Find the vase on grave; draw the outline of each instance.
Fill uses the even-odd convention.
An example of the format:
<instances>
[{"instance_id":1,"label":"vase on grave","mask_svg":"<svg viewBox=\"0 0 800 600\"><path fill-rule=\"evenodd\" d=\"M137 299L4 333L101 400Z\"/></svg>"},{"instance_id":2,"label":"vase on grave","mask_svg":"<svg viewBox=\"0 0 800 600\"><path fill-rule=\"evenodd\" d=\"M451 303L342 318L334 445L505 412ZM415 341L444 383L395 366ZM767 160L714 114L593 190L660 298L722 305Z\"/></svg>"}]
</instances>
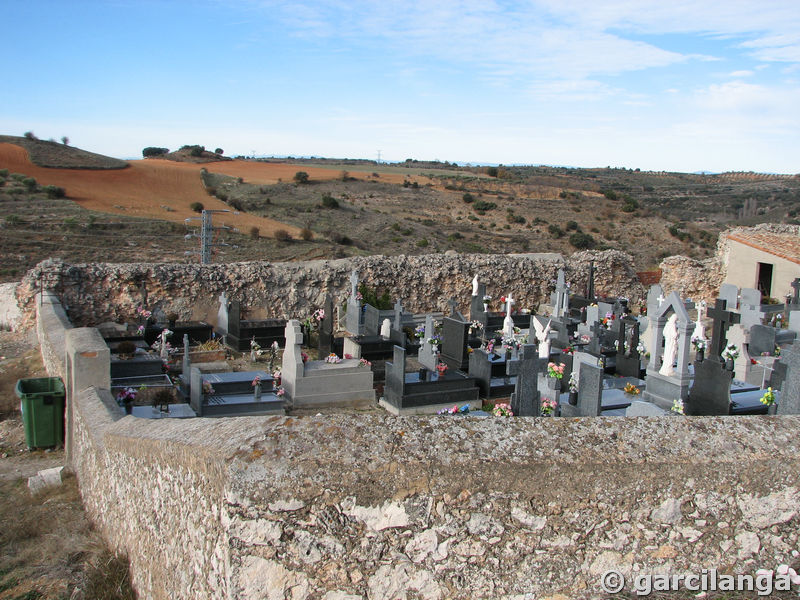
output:
<instances>
[{"instance_id":1,"label":"vase on grave","mask_svg":"<svg viewBox=\"0 0 800 600\"><path fill-rule=\"evenodd\" d=\"M253 386L254 390L254 400L258 401L259 400L261 399L262 389L261 383L257 383L257 384Z\"/></svg>"},{"instance_id":2,"label":"vase on grave","mask_svg":"<svg viewBox=\"0 0 800 600\"><path fill-rule=\"evenodd\" d=\"M505 354L505 358L507 361L511 359L512 352L511 349L507 349Z\"/></svg>"},{"instance_id":3,"label":"vase on grave","mask_svg":"<svg viewBox=\"0 0 800 600\"><path fill-rule=\"evenodd\" d=\"M698 349L696 353L696 360L701 363L704 359L704 350L702 349Z\"/></svg>"},{"instance_id":4,"label":"vase on grave","mask_svg":"<svg viewBox=\"0 0 800 600\"><path fill-rule=\"evenodd\" d=\"M734 367L734 360L730 358L726 358L728 359L725 359L725 369L731 371L733 371Z\"/></svg>"},{"instance_id":5,"label":"vase on grave","mask_svg":"<svg viewBox=\"0 0 800 600\"><path fill-rule=\"evenodd\" d=\"M445 374L447 370L447 365L443 363L439 363L439 365L437 365L437 370L439 377L444 377Z\"/></svg>"},{"instance_id":6,"label":"vase on grave","mask_svg":"<svg viewBox=\"0 0 800 600\"><path fill-rule=\"evenodd\" d=\"M418 374L419 380L423 382L426 381L427 373L427 368L423 367L419 369L419 373Z\"/></svg>"},{"instance_id":7,"label":"vase on grave","mask_svg":"<svg viewBox=\"0 0 800 600\"><path fill-rule=\"evenodd\" d=\"M570 391L568 400L570 405L575 406L577 405L578 396L578 392L576 391Z\"/></svg>"},{"instance_id":8,"label":"vase on grave","mask_svg":"<svg viewBox=\"0 0 800 600\"><path fill-rule=\"evenodd\" d=\"M776 415L777 413L777 404L774 403L768 406L768 415Z\"/></svg>"},{"instance_id":9,"label":"vase on grave","mask_svg":"<svg viewBox=\"0 0 800 600\"><path fill-rule=\"evenodd\" d=\"M488 312L488 307L489 307L488 303L483 303L484 313Z\"/></svg>"}]
</instances>

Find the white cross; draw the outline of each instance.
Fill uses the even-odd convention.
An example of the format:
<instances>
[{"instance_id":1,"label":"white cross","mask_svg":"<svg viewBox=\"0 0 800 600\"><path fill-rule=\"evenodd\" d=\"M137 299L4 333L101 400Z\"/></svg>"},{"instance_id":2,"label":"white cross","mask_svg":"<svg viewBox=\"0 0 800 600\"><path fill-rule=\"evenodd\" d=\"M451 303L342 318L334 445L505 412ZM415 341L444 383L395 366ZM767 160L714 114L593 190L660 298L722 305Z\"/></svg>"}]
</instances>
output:
<instances>
[{"instance_id":1,"label":"white cross","mask_svg":"<svg viewBox=\"0 0 800 600\"><path fill-rule=\"evenodd\" d=\"M512 296L510 292L506 299L506 312L507 316L509 316L511 311L511 307L514 302L514 301Z\"/></svg>"},{"instance_id":2,"label":"white cross","mask_svg":"<svg viewBox=\"0 0 800 600\"><path fill-rule=\"evenodd\" d=\"M664 294L660 294L657 299L659 307L661 307L661 306L665 300L665 297L662 295Z\"/></svg>"}]
</instances>

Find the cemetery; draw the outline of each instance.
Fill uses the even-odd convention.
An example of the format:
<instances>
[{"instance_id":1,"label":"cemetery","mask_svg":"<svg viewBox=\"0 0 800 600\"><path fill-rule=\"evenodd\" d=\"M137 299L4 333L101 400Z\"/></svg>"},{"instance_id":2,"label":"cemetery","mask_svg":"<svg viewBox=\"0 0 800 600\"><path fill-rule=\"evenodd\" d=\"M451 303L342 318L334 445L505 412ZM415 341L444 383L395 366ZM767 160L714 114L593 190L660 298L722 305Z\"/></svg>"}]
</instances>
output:
<instances>
[{"instance_id":1,"label":"cemetery","mask_svg":"<svg viewBox=\"0 0 800 600\"><path fill-rule=\"evenodd\" d=\"M591 272L583 285L571 284L571 271L554 264L546 294L537 305L510 284L488 286L477 268L461 281L462 294L418 306L409 301L409 290L391 287L392 310L361 304L358 268L339 276L338 295L329 289L303 310L275 317L243 319L232 289L195 321L210 324L216 354L204 354L203 326L172 332L168 324L148 343L135 310L101 322L74 327L55 292L37 298L36 318L44 362L67 383L66 451L81 484L88 510L114 544L129 550L134 581L141 590L163 589L175 597L217 596L254 597L264 588L322 596L327 592L390 598L386 585L444 598L446 589L487 597L552 590L588 591L609 561L630 572L633 562L649 568L665 564L652 553L669 545L673 563L687 569L693 561L721 562L720 547L732 547L731 570L783 553L777 537L797 546L796 494L797 415L800 411L800 347L795 342L800 302L794 295L777 312L746 288L721 287L714 298L698 302L655 284L641 298L597 297ZM519 554L522 577L498 576L484 561L504 562L519 540L549 553L548 567L527 550ZM336 563L363 574L362 580L331 580L327 575ZM648 549L631 541L633 526L647 535ZM155 518L160 533L134 524ZM743 531L758 537L759 547L745 544ZM150 304L135 304L155 313L158 300L150 293ZM485 308L483 299L491 295L504 302ZM668 525L679 526L687 535L670 536ZM408 557L400 562L382 560L387 555ZM384 377L377 377L376 362L384 363ZM352 546L352 536L372 543ZM723 518L732 529L715 527Z\"/></svg>"}]
</instances>

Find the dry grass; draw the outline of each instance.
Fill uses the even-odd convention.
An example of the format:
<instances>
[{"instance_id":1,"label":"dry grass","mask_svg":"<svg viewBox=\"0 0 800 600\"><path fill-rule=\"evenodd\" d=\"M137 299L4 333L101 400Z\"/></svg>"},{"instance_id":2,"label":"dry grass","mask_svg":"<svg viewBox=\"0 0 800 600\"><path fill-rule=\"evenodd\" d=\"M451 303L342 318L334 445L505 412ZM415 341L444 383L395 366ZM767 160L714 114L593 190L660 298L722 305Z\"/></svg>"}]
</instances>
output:
<instances>
[{"instance_id":1,"label":"dry grass","mask_svg":"<svg viewBox=\"0 0 800 600\"><path fill-rule=\"evenodd\" d=\"M93 530L83 510L75 477L66 475L62 486L31 496L23 478L12 481L0 481L0 496L4 499L0 506L0 600L30 598L56 599L65 598L90 600L95 599L124 599L135 598L129 579L126 561L111 554Z\"/></svg>"}]
</instances>

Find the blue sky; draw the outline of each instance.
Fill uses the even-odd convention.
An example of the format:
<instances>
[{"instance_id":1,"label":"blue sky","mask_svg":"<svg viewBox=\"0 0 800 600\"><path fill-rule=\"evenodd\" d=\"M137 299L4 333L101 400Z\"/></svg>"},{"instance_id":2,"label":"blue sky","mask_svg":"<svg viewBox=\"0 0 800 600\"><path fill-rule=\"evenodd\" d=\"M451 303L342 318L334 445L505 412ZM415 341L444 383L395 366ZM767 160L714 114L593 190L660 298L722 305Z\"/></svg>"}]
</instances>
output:
<instances>
[{"instance_id":1,"label":"blue sky","mask_svg":"<svg viewBox=\"0 0 800 600\"><path fill-rule=\"evenodd\" d=\"M320 0L78 1L4 0L0 51L5 58L0 93L0 133L19 135L31 129L41 138L68 136L74 146L119 157L140 157L142 147L199 144L237 154L376 158L379 149L384 160L431 159L488 164L552 164L590 167L606 165L650 170L800 172L800 2L793 0L742 1L663 0L407 1Z\"/></svg>"}]
</instances>

